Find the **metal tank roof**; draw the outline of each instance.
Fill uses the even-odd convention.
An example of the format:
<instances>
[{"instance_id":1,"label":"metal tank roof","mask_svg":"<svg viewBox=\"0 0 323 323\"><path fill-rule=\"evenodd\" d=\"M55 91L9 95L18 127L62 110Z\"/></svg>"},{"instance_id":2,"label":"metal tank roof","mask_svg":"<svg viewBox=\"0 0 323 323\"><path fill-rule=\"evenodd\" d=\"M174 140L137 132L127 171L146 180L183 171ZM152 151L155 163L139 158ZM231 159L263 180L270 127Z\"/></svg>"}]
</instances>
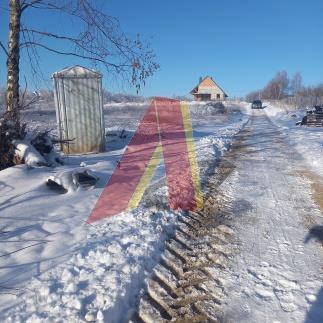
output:
<instances>
[{"instance_id":1,"label":"metal tank roof","mask_svg":"<svg viewBox=\"0 0 323 323\"><path fill-rule=\"evenodd\" d=\"M63 70L55 72L52 76L54 78L102 78L102 74L94 70L90 69L77 65L71 67L65 68Z\"/></svg>"}]
</instances>

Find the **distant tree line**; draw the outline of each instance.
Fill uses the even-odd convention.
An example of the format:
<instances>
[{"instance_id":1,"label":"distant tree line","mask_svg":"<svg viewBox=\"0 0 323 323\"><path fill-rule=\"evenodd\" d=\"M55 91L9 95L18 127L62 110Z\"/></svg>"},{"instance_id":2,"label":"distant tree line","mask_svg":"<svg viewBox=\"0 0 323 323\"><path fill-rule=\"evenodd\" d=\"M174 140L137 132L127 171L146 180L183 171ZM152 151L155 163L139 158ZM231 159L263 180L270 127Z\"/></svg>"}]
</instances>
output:
<instances>
[{"instance_id":1,"label":"distant tree line","mask_svg":"<svg viewBox=\"0 0 323 323\"><path fill-rule=\"evenodd\" d=\"M54 106L54 93L52 90L48 90L42 89L43 90L31 91L21 91L20 96L22 102L28 103L28 107L32 108L39 104ZM112 93L104 89L103 90L103 100L104 104L107 103L111 103L134 102L143 102L149 100L149 98L143 96L127 94L123 93ZM6 107L6 88L2 87L4 88L0 88L0 112L5 111Z\"/></svg>"},{"instance_id":2,"label":"distant tree line","mask_svg":"<svg viewBox=\"0 0 323 323\"><path fill-rule=\"evenodd\" d=\"M297 72L290 78L286 71L279 71L265 86L264 88L259 90L250 92L246 97L246 100L250 102L257 99L266 100L283 100L284 102L298 106L304 106L323 105L323 83L316 86L309 86L307 87L303 86L302 77L301 73Z\"/></svg>"},{"instance_id":3,"label":"distant tree line","mask_svg":"<svg viewBox=\"0 0 323 323\"><path fill-rule=\"evenodd\" d=\"M147 98L143 96L129 94L121 93L113 93L103 89L103 102L106 103L113 103L132 102L143 102L147 100Z\"/></svg>"}]
</instances>

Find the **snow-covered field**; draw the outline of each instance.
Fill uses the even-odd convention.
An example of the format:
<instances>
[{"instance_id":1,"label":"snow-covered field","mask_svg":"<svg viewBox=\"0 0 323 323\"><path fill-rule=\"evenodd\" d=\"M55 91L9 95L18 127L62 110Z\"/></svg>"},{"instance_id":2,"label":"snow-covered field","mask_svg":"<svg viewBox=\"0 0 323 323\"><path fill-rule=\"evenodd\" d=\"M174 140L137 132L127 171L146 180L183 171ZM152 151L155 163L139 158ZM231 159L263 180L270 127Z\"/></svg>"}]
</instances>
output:
<instances>
[{"instance_id":1,"label":"snow-covered field","mask_svg":"<svg viewBox=\"0 0 323 323\"><path fill-rule=\"evenodd\" d=\"M132 313L136 301L135 297L143 285L146 276L158 261L165 240L174 230L180 212L156 207L153 203L141 204L137 209L106 219L98 224L90 225L85 222L147 108L147 104L127 104L107 104L104 109L107 140L107 152L95 155L70 156L65 158L65 166L57 168L29 168L23 165L14 167L0 172L0 226L1 247L0 288L0 321L16 322L61 321L75 322L95 320L113 322L126 321ZM223 114L203 105L191 105L191 116L198 160L202 177L202 183L208 168L226 151L234 136L249 119L247 105L243 103L239 105L227 104L227 112ZM45 182L50 175L55 176L58 172L73 170L81 165L91 171L100 178L95 188L72 190L65 194L59 194L46 187ZM28 110L24 112L24 118L32 129L55 128L55 113L52 107L42 107L35 111ZM163 183L165 165L161 163L156 171L151 188L147 192L145 202L149 199L156 201L166 199L167 190Z\"/></svg>"},{"instance_id":2,"label":"snow-covered field","mask_svg":"<svg viewBox=\"0 0 323 323\"><path fill-rule=\"evenodd\" d=\"M297 109L287 106L278 107L274 105L268 104L265 111L270 118L274 123L274 124L282 129L283 133L287 135L291 145L295 147L297 151L307 162L310 168L317 172L323 177L323 165L322 161L323 151L323 128L317 127L319 128L296 125L296 121L301 121L306 114L306 108L301 109Z\"/></svg>"}]
</instances>

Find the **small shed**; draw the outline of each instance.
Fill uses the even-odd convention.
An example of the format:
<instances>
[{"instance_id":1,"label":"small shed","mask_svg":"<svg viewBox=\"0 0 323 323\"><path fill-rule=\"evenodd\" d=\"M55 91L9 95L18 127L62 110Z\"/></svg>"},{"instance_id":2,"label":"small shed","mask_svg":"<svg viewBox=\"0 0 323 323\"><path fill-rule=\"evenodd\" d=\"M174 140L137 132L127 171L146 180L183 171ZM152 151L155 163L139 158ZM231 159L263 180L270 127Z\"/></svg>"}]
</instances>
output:
<instances>
[{"instance_id":1,"label":"small shed","mask_svg":"<svg viewBox=\"0 0 323 323\"><path fill-rule=\"evenodd\" d=\"M105 132L103 112L102 87L102 74L94 70L79 66L73 66L54 73L53 76L55 92L55 96L56 114L58 126L59 138L66 142L61 144L61 148L64 153L70 154L96 153L105 151Z\"/></svg>"},{"instance_id":2,"label":"small shed","mask_svg":"<svg viewBox=\"0 0 323 323\"><path fill-rule=\"evenodd\" d=\"M221 100L221 101L225 100L228 96L224 91L210 76L206 76L205 78L200 78L198 85L190 92L194 97L196 101L212 101Z\"/></svg>"}]
</instances>

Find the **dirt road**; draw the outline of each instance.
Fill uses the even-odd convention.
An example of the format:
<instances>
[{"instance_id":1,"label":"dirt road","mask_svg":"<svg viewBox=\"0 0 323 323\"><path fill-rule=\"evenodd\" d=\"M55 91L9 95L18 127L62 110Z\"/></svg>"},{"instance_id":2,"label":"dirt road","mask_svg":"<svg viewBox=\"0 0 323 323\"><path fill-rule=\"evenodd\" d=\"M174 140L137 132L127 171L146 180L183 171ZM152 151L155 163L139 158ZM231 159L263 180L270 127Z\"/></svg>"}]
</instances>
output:
<instances>
[{"instance_id":1,"label":"dirt road","mask_svg":"<svg viewBox=\"0 0 323 323\"><path fill-rule=\"evenodd\" d=\"M168 321L179 322L323 322L323 300L322 277L323 252L322 248L323 236L322 222L323 214L319 203L322 186L321 180L308 170L301 156L297 154L277 127L271 123L263 111L255 111L245 129L240 133L230 151L221 161L204 189L206 202L204 210L198 213L191 213L184 217L174 237L168 241L165 251L160 263L155 269L140 300L135 321L156 322Z\"/></svg>"}]
</instances>

